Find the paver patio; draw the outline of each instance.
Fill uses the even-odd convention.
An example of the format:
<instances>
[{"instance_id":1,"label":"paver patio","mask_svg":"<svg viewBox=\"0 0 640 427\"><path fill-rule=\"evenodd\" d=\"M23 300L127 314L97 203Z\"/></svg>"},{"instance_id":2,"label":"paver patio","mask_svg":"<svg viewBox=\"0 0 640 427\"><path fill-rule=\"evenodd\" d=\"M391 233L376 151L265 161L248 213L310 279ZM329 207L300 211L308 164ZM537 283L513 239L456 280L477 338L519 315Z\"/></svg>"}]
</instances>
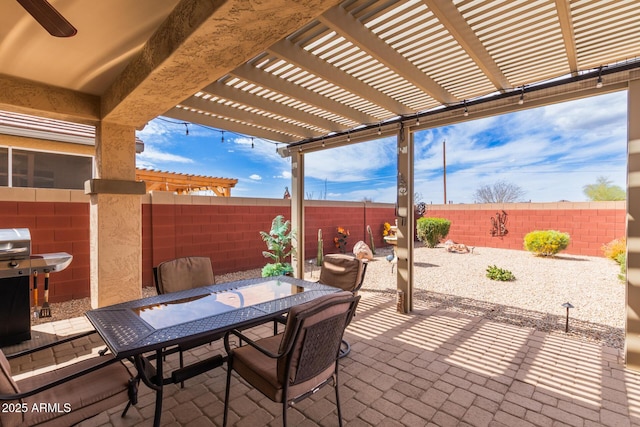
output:
<instances>
[{"instance_id":1,"label":"paver patio","mask_svg":"<svg viewBox=\"0 0 640 427\"><path fill-rule=\"evenodd\" d=\"M347 426L423 426L623 426L640 425L640 374L624 368L621 351L556 333L545 333L448 310L430 307L421 301L415 301L415 310L410 314L396 314L396 301L388 295L364 291L356 316L346 332L352 347L351 355L341 361L340 388L344 421ZM165 388L162 424L172 426L221 426L226 369L216 369L186 382L184 390L173 384ZM232 384L231 422L238 426L281 425L280 407L234 377ZM337 425L333 391L327 387L290 410L290 425ZM121 406L79 424L84 427L152 425L154 394L141 384L139 402L124 419L120 419ZM58 353L46 352L37 358L12 361L14 373L19 369L36 369L52 361L52 357L68 362L73 352L89 355L104 346L96 335L79 341L77 346L63 346ZM41 334L45 338L53 333L86 327L84 320L76 319L48 325ZM184 357L193 361L205 357L220 347L220 342L189 351ZM270 324L250 331L257 336L267 336L273 332ZM167 359L170 366L177 366L177 356Z\"/></svg>"}]
</instances>

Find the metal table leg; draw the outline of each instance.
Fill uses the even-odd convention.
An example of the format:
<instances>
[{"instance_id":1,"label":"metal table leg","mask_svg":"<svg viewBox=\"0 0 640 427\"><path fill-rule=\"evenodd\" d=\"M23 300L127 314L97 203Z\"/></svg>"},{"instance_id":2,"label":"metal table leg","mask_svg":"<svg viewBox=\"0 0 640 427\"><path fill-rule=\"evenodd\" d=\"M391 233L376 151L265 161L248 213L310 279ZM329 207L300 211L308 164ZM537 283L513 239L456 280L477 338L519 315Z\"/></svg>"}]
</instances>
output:
<instances>
[{"instance_id":1,"label":"metal table leg","mask_svg":"<svg viewBox=\"0 0 640 427\"><path fill-rule=\"evenodd\" d=\"M164 381L162 373L163 372L162 359L162 349L156 350L156 367L154 368L146 357L142 355L136 355L134 358L135 365L138 371L138 374L145 385L146 385L156 392L156 397L154 419L153 427L159 427L161 419L163 395L163 385Z\"/></svg>"}]
</instances>

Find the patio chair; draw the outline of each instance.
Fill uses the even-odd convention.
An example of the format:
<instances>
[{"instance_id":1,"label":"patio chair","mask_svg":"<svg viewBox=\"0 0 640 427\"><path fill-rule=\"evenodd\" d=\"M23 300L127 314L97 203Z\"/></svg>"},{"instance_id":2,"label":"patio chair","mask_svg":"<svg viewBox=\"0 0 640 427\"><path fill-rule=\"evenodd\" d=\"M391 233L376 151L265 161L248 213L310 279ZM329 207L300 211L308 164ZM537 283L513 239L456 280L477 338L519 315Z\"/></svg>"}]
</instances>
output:
<instances>
[{"instance_id":1,"label":"patio chair","mask_svg":"<svg viewBox=\"0 0 640 427\"><path fill-rule=\"evenodd\" d=\"M111 356L99 356L77 362L51 371L38 374L15 381L12 376L8 359L0 349L0 400L3 409L0 413L0 425L5 427L24 426L59 426L64 427L73 425L123 403L128 402L121 415L125 416L130 406L137 403L138 378L133 376L125 365ZM9 359L42 350L53 346L53 344L21 353L15 356L9 356Z\"/></svg>"},{"instance_id":2,"label":"patio chair","mask_svg":"<svg viewBox=\"0 0 640 427\"><path fill-rule=\"evenodd\" d=\"M350 255L340 254L327 254L324 258L320 273L319 282L327 285L337 287L356 294L363 284L367 267L367 262Z\"/></svg>"},{"instance_id":3,"label":"patio chair","mask_svg":"<svg viewBox=\"0 0 640 427\"><path fill-rule=\"evenodd\" d=\"M215 284L215 278L210 258L206 257L184 257L160 263L154 270L154 276L156 287L158 294L163 294L203 286Z\"/></svg>"},{"instance_id":4,"label":"patio chair","mask_svg":"<svg viewBox=\"0 0 640 427\"><path fill-rule=\"evenodd\" d=\"M319 283L343 289L357 295L363 284L368 264L365 260L359 259L353 256L342 254L327 254L324 258L320 274ZM350 344L345 340L343 340L341 350L340 357L344 357L350 353Z\"/></svg>"},{"instance_id":5,"label":"patio chair","mask_svg":"<svg viewBox=\"0 0 640 427\"><path fill-rule=\"evenodd\" d=\"M228 355L228 364L223 425L227 426L229 404L231 373L233 369L252 386L274 402L282 403L283 426L287 425L287 408L318 391L324 385L332 383L335 390L339 425L342 426L338 379L340 347L344 331L354 312L360 297L348 292L337 292L291 308L284 332L277 335L253 341L236 330L226 334L224 342ZM231 333L248 344L231 350L229 339Z\"/></svg>"},{"instance_id":6,"label":"patio chair","mask_svg":"<svg viewBox=\"0 0 640 427\"><path fill-rule=\"evenodd\" d=\"M215 285L215 278L210 258L208 257L183 257L172 260L163 262L153 269L156 287L158 294L162 294L195 288L210 285ZM166 351L164 355L179 351L179 365L182 370L184 367L184 361L183 352L185 351L211 342L211 338L204 340L194 340L177 346L177 348ZM184 387L184 381L180 381L182 389ZM212 369L216 365L211 365Z\"/></svg>"}]
</instances>

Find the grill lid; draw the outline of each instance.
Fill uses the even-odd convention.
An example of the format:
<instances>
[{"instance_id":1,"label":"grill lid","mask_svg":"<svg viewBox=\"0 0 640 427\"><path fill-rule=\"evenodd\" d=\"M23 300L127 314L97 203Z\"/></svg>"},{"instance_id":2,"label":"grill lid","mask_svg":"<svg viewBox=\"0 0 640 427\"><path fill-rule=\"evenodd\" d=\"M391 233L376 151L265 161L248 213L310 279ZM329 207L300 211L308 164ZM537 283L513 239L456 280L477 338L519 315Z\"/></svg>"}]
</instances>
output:
<instances>
[{"instance_id":1,"label":"grill lid","mask_svg":"<svg viewBox=\"0 0 640 427\"><path fill-rule=\"evenodd\" d=\"M31 253L31 238L29 229L25 228L14 228L10 229L0 229L0 260L28 259Z\"/></svg>"}]
</instances>

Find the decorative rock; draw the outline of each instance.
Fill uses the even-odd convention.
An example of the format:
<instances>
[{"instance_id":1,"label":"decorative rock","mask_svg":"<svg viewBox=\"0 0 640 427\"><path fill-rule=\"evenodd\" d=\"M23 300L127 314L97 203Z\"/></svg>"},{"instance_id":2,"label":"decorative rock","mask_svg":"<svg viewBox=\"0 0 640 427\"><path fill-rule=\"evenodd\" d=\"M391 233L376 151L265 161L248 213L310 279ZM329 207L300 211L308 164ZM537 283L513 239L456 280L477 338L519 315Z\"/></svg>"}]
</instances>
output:
<instances>
[{"instance_id":1,"label":"decorative rock","mask_svg":"<svg viewBox=\"0 0 640 427\"><path fill-rule=\"evenodd\" d=\"M447 240L444 244L445 248L448 252L459 253L469 253L470 251L468 247L466 245L457 243L451 240Z\"/></svg>"},{"instance_id":2,"label":"decorative rock","mask_svg":"<svg viewBox=\"0 0 640 427\"><path fill-rule=\"evenodd\" d=\"M358 259L363 259L372 260L373 258L373 254L369 246L363 241L358 241L354 246L353 251L355 255Z\"/></svg>"}]
</instances>

